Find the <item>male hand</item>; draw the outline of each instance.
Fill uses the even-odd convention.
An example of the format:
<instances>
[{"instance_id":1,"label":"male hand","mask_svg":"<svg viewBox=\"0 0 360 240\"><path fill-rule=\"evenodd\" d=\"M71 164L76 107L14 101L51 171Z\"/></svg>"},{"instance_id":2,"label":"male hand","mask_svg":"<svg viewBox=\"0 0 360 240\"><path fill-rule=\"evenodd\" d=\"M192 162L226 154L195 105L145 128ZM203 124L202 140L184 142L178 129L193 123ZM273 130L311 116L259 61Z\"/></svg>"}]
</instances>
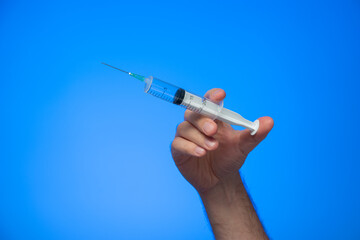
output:
<instances>
[{"instance_id":1,"label":"male hand","mask_svg":"<svg viewBox=\"0 0 360 240\"><path fill-rule=\"evenodd\" d=\"M230 125L223 122L211 119L188 110L185 113L185 121L178 125L175 138L172 143L171 150L173 158L178 168L182 174L195 188L200 193L206 192L221 183L226 181L236 175L243 164L247 156L267 135L273 127L273 120L269 117L265 117L259 118L260 125L258 131L254 136L250 135L250 131L248 129L240 131L233 129ZM225 97L225 91L221 89L212 89L206 93L206 97L215 102L222 101Z\"/></svg>"}]
</instances>

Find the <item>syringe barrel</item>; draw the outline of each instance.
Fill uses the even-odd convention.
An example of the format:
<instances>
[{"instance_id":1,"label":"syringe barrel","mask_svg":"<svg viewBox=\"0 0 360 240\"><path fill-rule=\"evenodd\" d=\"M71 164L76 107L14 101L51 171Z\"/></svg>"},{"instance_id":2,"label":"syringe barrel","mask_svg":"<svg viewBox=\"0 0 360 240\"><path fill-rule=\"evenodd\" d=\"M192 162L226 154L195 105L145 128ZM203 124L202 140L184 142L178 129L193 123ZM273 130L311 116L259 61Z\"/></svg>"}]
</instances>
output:
<instances>
[{"instance_id":1,"label":"syringe barrel","mask_svg":"<svg viewBox=\"0 0 360 240\"><path fill-rule=\"evenodd\" d=\"M192 111L206 116L214 120L217 119L223 108L223 101L217 102L212 101L209 99L205 97L201 97L195 94L185 91L184 96L182 100L180 105Z\"/></svg>"},{"instance_id":2,"label":"syringe barrel","mask_svg":"<svg viewBox=\"0 0 360 240\"><path fill-rule=\"evenodd\" d=\"M178 87L163 81L152 77L150 77L145 79L146 84L145 87L145 92L152 95L167 101L184 107L190 110L207 116L215 120L223 108L223 101L217 103L210 100L208 98L202 97L184 90L184 89Z\"/></svg>"},{"instance_id":3,"label":"syringe barrel","mask_svg":"<svg viewBox=\"0 0 360 240\"><path fill-rule=\"evenodd\" d=\"M162 99L169 102L179 105L179 103L180 99L178 98L182 96L178 96L182 89L178 87L151 76L147 78L146 77L145 82L146 84L144 90L145 92L154 96Z\"/></svg>"}]
</instances>

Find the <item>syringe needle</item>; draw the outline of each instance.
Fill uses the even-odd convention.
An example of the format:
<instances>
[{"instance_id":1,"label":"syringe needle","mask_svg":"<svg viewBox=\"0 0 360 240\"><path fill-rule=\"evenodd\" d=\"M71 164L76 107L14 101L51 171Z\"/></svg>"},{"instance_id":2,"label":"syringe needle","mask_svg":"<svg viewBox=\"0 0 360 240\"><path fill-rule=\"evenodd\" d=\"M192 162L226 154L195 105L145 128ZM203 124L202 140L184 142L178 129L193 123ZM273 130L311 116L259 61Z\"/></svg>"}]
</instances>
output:
<instances>
[{"instance_id":1,"label":"syringe needle","mask_svg":"<svg viewBox=\"0 0 360 240\"><path fill-rule=\"evenodd\" d=\"M110 67L120 71L126 73L135 78L141 81L145 81L145 77L141 75L125 71L116 67L115 67L103 62L100 62L103 64Z\"/></svg>"},{"instance_id":2,"label":"syringe needle","mask_svg":"<svg viewBox=\"0 0 360 240\"><path fill-rule=\"evenodd\" d=\"M125 71L116 67L115 67L103 62L100 62L103 64L110 67L125 73L130 74L130 72Z\"/></svg>"}]
</instances>

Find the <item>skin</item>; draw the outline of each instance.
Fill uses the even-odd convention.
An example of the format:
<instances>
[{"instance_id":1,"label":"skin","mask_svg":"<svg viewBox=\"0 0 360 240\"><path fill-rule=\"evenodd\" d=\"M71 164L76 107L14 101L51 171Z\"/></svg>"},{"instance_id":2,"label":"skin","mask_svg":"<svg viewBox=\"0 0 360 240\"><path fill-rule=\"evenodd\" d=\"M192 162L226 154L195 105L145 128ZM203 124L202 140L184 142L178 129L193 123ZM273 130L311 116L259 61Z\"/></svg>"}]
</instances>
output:
<instances>
[{"instance_id":1,"label":"skin","mask_svg":"<svg viewBox=\"0 0 360 240\"><path fill-rule=\"evenodd\" d=\"M269 117L265 117L259 118L260 124L258 131L254 136L250 136L250 131L246 129L241 131L235 130L228 124L208 118L187 110L185 113L184 120L177 128L176 135L172 143L171 148L172 155L176 165L183 176L198 192L202 200L209 218L212 229L216 239L268 239L244 186L239 173L239 170L244 163L247 156L267 135L273 127L273 120ZM225 91L221 89L213 89L207 92L205 96L215 102L222 101L225 97Z\"/></svg>"}]
</instances>

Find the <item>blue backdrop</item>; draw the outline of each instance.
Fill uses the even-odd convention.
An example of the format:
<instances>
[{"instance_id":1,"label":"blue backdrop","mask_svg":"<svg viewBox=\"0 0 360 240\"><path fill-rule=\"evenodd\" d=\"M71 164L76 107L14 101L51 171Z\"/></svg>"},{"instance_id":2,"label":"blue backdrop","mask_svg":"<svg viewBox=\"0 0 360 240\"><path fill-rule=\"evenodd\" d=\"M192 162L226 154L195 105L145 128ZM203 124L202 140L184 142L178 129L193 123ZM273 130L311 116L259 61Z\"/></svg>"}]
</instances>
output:
<instances>
[{"instance_id":1,"label":"blue backdrop","mask_svg":"<svg viewBox=\"0 0 360 240\"><path fill-rule=\"evenodd\" d=\"M184 110L143 93L143 84L99 63L103 61L136 73L155 76L199 94L213 87L223 88L228 93L224 105L251 120L267 115L274 118L275 127L268 137L249 157L241 170L267 232L274 239L360 239L359 146L359 126L360 104L359 97L360 65L360 2L355 0L323 1L102 1L34 1L2 0L0 6L0 239L212 239L212 234L197 193L182 177L173 164L169 148L177 124L181 122Z\"/></svg>"}]
</instances>

